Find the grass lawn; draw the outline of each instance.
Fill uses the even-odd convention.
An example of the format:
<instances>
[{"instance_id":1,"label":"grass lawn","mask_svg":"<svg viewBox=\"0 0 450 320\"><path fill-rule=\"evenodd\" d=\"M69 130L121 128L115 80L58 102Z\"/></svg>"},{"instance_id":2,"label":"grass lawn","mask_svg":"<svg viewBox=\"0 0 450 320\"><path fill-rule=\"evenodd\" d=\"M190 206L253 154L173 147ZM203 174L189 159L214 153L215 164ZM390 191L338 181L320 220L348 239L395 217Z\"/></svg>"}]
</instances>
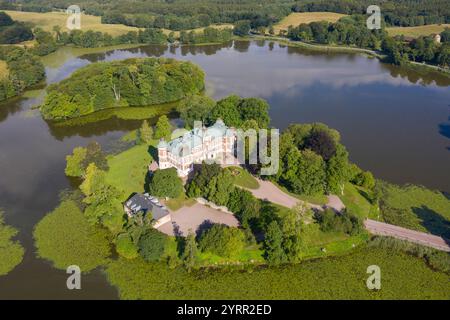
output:
<instances>
[{"instance_id":1,"label":"grass lawn","mask_svg":"<svg viewBox=\"0 0 450 320\"><path fill-rule=\"evenodd\" d=\"M149 164L151 163L152 157L148 151L149 147L148 145L137 145L117 155L109 156L108 159L109 170L106 179L111 184L124 192L124 200L130 196L134 192L143 192L144 190L145 179Z\"/></svg>"},{"instance_id":2,"label":"grass lawn","mask_svg":"<svg viewBox=\"0 0 450 320\"><path fill-rule=\"evenodd\" d=\"M403 187L387 184L384 189L382 201L382 215L384 220L389 223L416 230L435 234L450 238L450 198L437 191L430 190L424 187L410 185Z\"/></svg>"},{"instance_id":3,"label":"grass lawn","mask_svg":"<svg viewBox=\"0 0 450 320\"><path fill-rule=\"evenodd\" d=\"M275 181L270 181L274 184L280 189L284 192L300 200L314 204L319 205L324 205L328 203L328 199L326 195L301 195L293 193L289 191L283 186L279 184Z\"/></svg>"},{"instance_id":4,"label":"grass lawn","mask_svg":"<svg viewBox=\"0 0 450 320\"><path fill-rule=\"evenodd\" d=\"M441 33L446 27L450 27L450 24L442 24L440 25L436 24L432 24L430 25L419 26L409 27L390 27L386 28L387 31L390 36L401 35L412 37L416 38L420 36L425 36L430 35L434 33Z\"/></svg>"},{"instance_id":5,"label":"grass lawn","mask_svg":"<svg viewBox=\"0 0 450 320\"><path fill-rule=\"evenodd\" d=\"M257 189L259 188L259 184L257 180L246 170L240 167L229 167L225 169L230 171L234 178L234 183L239 186L244 188L253 189Z\"/></svg>"},{"instance_id":6,"label":"grass lawn","mask_svg":"<svg viewBox=\"0 0 450 320\"><path fill-rule=\"evenodd\" d=\"M0 60L0 79L4 78L8 78L7 77L9 73L8 68L6 61Z\"/></svg>"},{"instance_id":7,"label":"grass lawn","mask_svg":"<svg viewBox=\"0 0 450 320\"><path fill-rule=\"evenodd\" d=\"M352 213L357 215L362 218L366 218L369 217L373 218L377 218L377 211L376 207L369 202L364 196L365 190L361 188L350 183L345 183L344 194L339 196L346 207Z\"/></svg>"},{"instance_id":8,"label":"grass lawn","mask_svg":"<svg viewBox=\"0 0 450 320\"><path fill-rule=\"evenodd\" d=\"M338 13L328 12L304 12L300 13L292 13L287 16L274 26L275 34L278 34L280 30L287 30L290 25L297 26L302 23L307 23L318 21L323 21L334 22L347 15Z\"/></svg>"}]
</instances>

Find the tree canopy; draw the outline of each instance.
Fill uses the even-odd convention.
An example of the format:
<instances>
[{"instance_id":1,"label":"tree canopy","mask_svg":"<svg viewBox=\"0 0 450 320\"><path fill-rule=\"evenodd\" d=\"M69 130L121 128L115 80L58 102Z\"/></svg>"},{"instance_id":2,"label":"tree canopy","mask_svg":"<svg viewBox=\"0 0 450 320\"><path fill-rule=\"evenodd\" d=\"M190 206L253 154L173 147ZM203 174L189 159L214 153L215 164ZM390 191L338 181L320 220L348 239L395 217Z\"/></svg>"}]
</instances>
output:
<instances>
[{"instance_id":1,"label":"tree canopy","mask_svg":"<svg viewBox=\"0 0 450 320\"><path fill-rule=\"evenodd\" d=\"M177 101L199 92L204 89L204 72L193 63L163 58L134 58L120 61L93 63L74 72L69 78L48 87L48 94L41 109L42 115L47 119L63 119L72 118L88 114L99 110L116 107L147 106Z\"/></svg>"},{"instance_id":2,"label":"tree canopy","mask_svg":"<svg viewBox=\"0 0 450 320\"><path fill-rule=\"evenodd\" d=\"M149 185L149 193L153 195L153 196L162 197L176 198L182 194L183 190L183 185L181 180L178 176L176 168L166 168L168 169L156 170L152 176Z\"/></svg>"}]
</instances>

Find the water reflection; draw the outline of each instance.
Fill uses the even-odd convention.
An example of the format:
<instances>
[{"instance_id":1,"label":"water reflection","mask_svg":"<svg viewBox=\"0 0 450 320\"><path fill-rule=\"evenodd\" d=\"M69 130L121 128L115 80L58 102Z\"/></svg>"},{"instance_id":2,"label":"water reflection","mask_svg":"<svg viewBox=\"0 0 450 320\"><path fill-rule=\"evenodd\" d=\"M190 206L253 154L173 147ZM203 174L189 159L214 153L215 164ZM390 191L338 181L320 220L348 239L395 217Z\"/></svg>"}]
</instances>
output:
<instances>
[{"instance_id":1,"label":"water reflection","mask_svg":"<svg viewBox=\"0 0 450 320\"><path fill-rule=\"evenodd\" d=\"M208 94L217 99L233 93L246 97L255 96L267 99L271 106L272 125L281 129L293 122L323 122L339 130L353 160L363 168L373 171L376 176L397 183L417 183L450 192L449 152L450 124L448 104L450 100L450 80L439 75L406 68L382 64L378 60L355 54L337 53L330 54L314 52L299 48L288 47L271 41L234 41L223 45L205 46L150 46L106 51L64 48L56 53L44 58L49 83L60 81L82 66L99 61L109 61L133 57L162 56L192 61L205 69ZM113 298L118 296L99 272L84 277L89 290L73 293L66 291L64 273L55 270L47 262L35 258L32 235L33 225L57 205L59 191L72 185L64 175L65 158L75 146L86 145L92 140L98 140L104 147L114 144L126 133L139 127L143 120L122 120L127 113L135 111L130 108L120 118L111 116L107 110L65 124L46 122L37 114L29 114L32 107L40 103L45 92L41 91L0 104L0 205L7 213L7 221L20 229L19 239L26 247L25 261L8 276L0 278L0 298L22 297L55 298ZM147 117L155 121L154 114L148 112ZM169 116L177 118L173 112Z\"/></svg>"}]
</instances>

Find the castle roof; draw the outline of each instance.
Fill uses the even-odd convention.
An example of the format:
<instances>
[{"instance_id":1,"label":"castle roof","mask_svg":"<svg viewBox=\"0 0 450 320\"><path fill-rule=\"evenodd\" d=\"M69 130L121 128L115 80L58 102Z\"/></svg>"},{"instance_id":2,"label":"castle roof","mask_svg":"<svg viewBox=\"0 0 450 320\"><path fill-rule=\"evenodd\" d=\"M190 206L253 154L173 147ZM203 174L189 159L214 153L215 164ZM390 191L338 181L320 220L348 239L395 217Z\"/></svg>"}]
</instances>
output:
<instances>
[{"instance_id":1,"label":"castle roof","mask_svg":"<svg viewBox=\"0 0 450 320\"><path fill-rule=\"evenodd\" d=\"M206 128L197 127L186 133L182 136L175 139L169 142L167 146L169 152L178 156L183 157L191 154L194 148L203 144L203 140L208 137L216 138L220 138L233 135L233 130L226 126L222 120L218 119L213 126ZM160 148L159 144L157 148Z\"/></svg>"}]
</instances>

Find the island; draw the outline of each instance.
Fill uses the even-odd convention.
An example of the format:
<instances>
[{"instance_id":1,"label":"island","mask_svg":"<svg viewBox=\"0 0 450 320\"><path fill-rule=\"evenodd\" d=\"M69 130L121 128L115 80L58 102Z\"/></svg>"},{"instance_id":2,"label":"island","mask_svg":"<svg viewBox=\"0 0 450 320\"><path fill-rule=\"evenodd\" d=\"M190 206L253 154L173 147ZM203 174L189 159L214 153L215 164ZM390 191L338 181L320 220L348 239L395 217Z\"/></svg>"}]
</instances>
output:
<instances>
[{"instance_id":1,"label":"island","mask_svg":"<svg viewBox=\"0 0 450 320\"><path fill-rule=\"evenodd\" d=\"M139 107L144 106L154 106L181 100L190 95L200 93L204 88L204 73L199 67L190 62L178 61L173 59L159 58L134 58L121 61L95 63L79 69L68 78L58 83L49 86L47 90L48 94L40 110L44 118L50 120L58 120L74 118L90 114L96 111L112 108Z\"/></svg>"}]
</instances>

